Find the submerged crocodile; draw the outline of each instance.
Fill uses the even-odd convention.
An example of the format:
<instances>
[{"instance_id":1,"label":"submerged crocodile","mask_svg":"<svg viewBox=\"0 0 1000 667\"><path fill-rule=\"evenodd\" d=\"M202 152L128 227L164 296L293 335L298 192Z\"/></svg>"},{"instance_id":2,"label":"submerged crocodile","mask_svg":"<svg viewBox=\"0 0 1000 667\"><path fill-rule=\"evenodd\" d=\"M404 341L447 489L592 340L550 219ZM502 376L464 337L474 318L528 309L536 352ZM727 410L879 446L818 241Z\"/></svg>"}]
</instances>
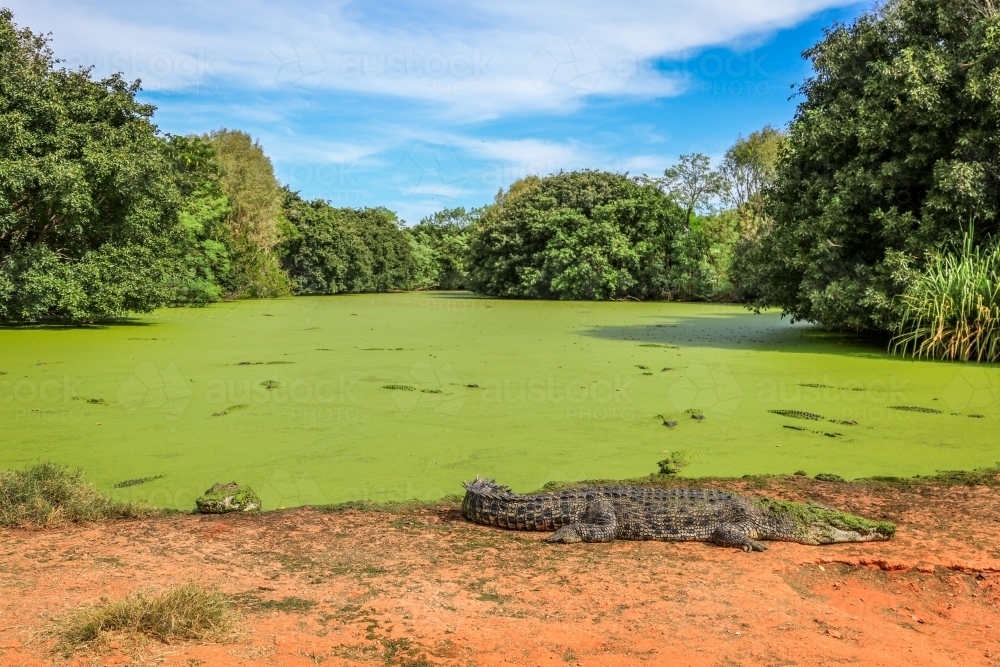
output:
<instances>
[{"instance_id":1,"label":"submerged crocodile","mask_svg":"<svg viewBox=\"0 0 1000 667\"><path fill-rule=\"evenodd\" d=\"M750 551L766 550L761 540L787 541L811 545L888 540L895 533L895 525L885 521L874 521L830 509L814 503L805 504L760 498L749 498L723 491L699 489L671 489L636 487L594 487L531 495L519 495L491 480L477 478L474 482L464 484L467 492L462 507L464 517L475 523L519 530L556 531L545 541L566 543L585 542L608 542L615 540L703 541Z\"/></svg>"}]
</instances>

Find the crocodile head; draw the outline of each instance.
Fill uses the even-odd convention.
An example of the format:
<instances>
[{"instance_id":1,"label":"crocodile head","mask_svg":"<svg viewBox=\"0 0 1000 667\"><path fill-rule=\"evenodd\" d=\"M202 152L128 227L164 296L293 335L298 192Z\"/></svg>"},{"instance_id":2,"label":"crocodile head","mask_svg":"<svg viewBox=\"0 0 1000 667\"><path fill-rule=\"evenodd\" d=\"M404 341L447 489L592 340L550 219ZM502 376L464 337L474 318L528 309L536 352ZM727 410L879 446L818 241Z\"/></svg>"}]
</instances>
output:
<instances>
[{"instance_id":1,"label":"crocodile head","mask_svg":"<svg viewBox=\"0 0 1000 667\"><path fill-rule=\"evenodd\" d=\"M777 534L773 539L781 539L812 545L853 542L887 541L894 535L896 528L894 523L886 521L877 521L832 509L814 502L800 503L762 498L754 501L762 512L766 521Z\"/></svg>"}]
</instances>

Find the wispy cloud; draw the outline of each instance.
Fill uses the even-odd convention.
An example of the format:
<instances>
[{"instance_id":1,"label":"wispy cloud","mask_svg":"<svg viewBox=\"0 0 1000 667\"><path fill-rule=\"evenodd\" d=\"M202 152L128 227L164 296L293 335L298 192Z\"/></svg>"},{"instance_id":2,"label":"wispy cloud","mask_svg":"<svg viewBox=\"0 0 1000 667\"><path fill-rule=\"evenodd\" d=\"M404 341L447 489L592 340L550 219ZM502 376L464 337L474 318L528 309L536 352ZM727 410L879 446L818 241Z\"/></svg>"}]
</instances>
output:
<instances>
[{"instance_id":1,"label":"wispy cloud","mask_svg":"<svg viewBox=\"0 0 1000 667\"><path fill-rule=\"evenodd\" d=\"M412 221L442 206L485 204L498 189L525 175L588 168L634 173L659 173L682 152L720 153L720 135L728 142L739 132L788 118L787 79L774 80L771 35L826 9L857 5L857 0L633 0L624 4L597 0L383 0L379 3L343 0L240 1L6 0L20 25L52 33L55 52L70 66L93 66L96 76L118 72L143 81L144 97L158 105L156 120L167 132L198 133L224 126L248 130L265 146L281 179L308 197L324 197L342 206L390 205ZM798 62L799 45L787 57ZM687 112L677 99L694 104Z\"/></svg>"},{"instance_id":2,"label":"wispy cloud","mask_svg":"<svg viewBox=\"0 0 1000 667\"><path fill-rule=\"evenodd\" d=\"M534 110L571 110L589 95L663 97L683 91L684 77L660 72L649 63L711 45L724 44L796 23L823 8L851 4L853 0L645 0L613 4L603 0L476 2L318 2L303 0L284 3L179 1L170 3L94 2L86 0L14 0L19 19L55 31L57 50L73 64L94 64L101 73L120 70L130 77L141 77L151 90L172 90L211 84L243 87L249 90L344 91L410 99L431 105L469 121Z\"/></svg>"}]
</instances>

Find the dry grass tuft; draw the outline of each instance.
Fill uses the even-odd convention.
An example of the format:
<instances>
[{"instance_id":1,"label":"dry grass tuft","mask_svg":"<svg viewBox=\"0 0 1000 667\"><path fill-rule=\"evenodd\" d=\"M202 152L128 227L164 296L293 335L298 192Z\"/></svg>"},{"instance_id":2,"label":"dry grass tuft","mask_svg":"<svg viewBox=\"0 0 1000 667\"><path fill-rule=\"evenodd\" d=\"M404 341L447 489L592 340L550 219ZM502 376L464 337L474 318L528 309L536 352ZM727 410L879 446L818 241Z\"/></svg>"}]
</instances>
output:
<instances>
[{"instance_id":1,"label":"dry grass tuft","mask_svg":"<svg viewBox=\"0 0 1000 667\"><path fill-rule=\"evenodd\" d=\"M42 462L21 470L0 470L0 527L48 528L71 523L148 517L158 513L157 509L147 505L115 501L106 497L85 481L83 471L79 469L72 470L62 465L46 462Z\"/></svg>"},{"instance_id":2,"label":"dry grass tuft","mask_svg":"<svg viewBox=\"0 0 1000 667\"><path fill-rule=\"evenodd\" d=\"M153 639L166 643L178 641L221 641L228 637L234 629L236 618L228 596L216 591L208 591L193 584L188 584L159 593L137 592L117 601L105 601L72 614L56 628L53 634L59 638L56 649L65 651L99 644L111 635L137 641Z\"/></svg>"}]
</instances>

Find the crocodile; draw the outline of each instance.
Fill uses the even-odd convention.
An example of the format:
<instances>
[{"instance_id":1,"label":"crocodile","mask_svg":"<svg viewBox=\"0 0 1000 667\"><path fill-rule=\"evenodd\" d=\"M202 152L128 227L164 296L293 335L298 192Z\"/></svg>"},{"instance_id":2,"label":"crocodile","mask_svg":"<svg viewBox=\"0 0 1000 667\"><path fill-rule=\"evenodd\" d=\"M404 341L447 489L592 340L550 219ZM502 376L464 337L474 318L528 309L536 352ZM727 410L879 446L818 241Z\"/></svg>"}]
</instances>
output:
<instances>
[{"instance_id":1,"label":"crocodile","mask_svg":"<svg viewBox=\"0 0 1000 667\"><path fill-rule=\"evenodd\" d=\"M735 493L711 489L672 489L626 486L592 487L529 495L519 495L492 480L478 478L464 484L466 492L462 508L463 517L475 523L517 530L556 531L545 540L552 543L608 542L615 540L701 541L751 551L765 551L764 540L795 542L810 545L889 540L895 532L895 525L887 521L874 521L828 508L816 503L799 503L762 498L748 498Z\"/></svg>"}]
</instances>

